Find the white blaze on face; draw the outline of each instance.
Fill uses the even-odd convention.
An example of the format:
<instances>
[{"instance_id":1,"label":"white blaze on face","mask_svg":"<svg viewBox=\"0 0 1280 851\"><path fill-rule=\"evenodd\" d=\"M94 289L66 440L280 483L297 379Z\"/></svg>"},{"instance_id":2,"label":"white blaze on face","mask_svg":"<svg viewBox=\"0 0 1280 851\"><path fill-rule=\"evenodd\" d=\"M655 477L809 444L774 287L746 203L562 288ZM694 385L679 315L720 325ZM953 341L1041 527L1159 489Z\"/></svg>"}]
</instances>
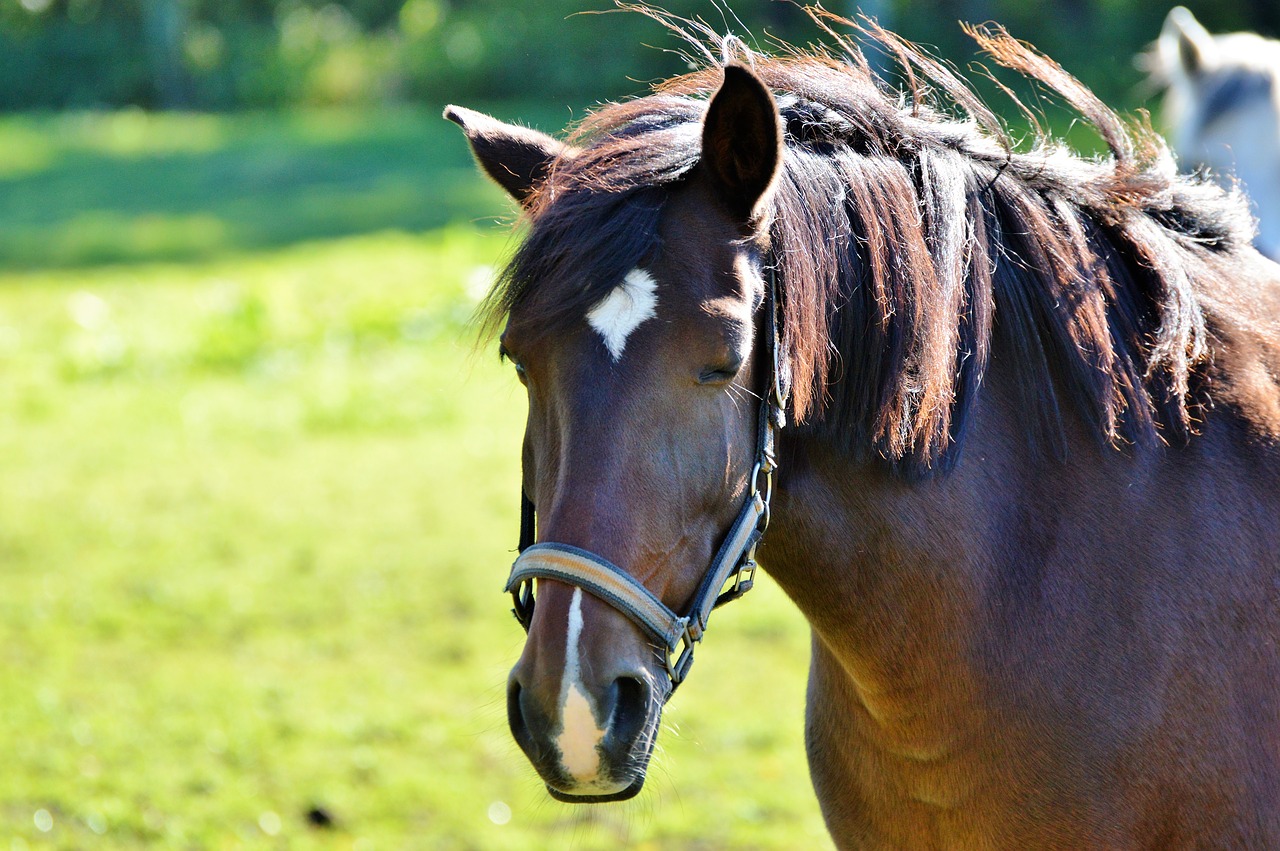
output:
<instances>
[{"instance_id":1,"label":"white blaze on face","mask_svg":"<svg viewBox=\"0 0 1280 851\"><path fill-rule=\"evenodd\" d=\"M606 732L598 727L592 701L583 689L580 679L579 643L583 625L581 609L582 590L575 587L569 611L566 650L562 686L561 732L557 740L563 768L579 783L587 783L597 779L599 768L599 753L597 749Z\"/></svg>"},{"instance_id":2,"label":"white blaze on face","mask_svg":"<svg viewBox=\"0 0 1280 851\"><path fill-rule=\"evenodd\" d=\"M587 319L592 328L601 335L614 361L618 361L622 354L628 337L643 321L656 316L656 281L649 273L637 267L627 274L623 281L604 298L593 306L587 314Z\"/></svg>"}]
</instances>

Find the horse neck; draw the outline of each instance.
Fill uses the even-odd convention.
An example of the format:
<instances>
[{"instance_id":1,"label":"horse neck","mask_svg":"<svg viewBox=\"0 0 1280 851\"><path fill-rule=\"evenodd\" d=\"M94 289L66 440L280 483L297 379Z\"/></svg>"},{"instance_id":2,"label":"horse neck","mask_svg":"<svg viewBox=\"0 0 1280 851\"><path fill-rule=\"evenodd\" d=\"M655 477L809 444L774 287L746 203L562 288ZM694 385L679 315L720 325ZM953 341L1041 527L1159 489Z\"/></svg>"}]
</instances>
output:
<instances>
[{"instance_id":1,"label":"horse neck","mask_svg":"<svg viewBox=\"0 0 1280 851\"><path fill-rule=\"evenodd\" d=\"M917 759L943 756L995 721L989 707L1014 700L1010 682L1042 679L1041 687L1052 688L1055 653L1069 664L1092 665L1091 657L1066 655L1058 644L1073 641L1077 651L1105 638L1116 661L1109 669L1088 671L1101 684L1124 679L1128 624L1117 612L1160 612L1168 599L1190 599L1230 574L1236 589L1275 583L1266 570L1280 550L1280 529L1268 520L1280 513L1280 497L1268 483L1280 474L1280 449L1253 436L1245 420L1222 409L1198 424L1198 432L1186 448L1143 445L1120 449L1105 445L1072 404L1061 407L1065 460L1033 445L1006 352L995 351L957 463L949 473L912 483L895 476L882 464L856 462L819 437L785 430L779 445L780 474L771 525L760 560L808 618L822 653L842 670L840 697L889 752Z\"/></svg>"},{"instance_id":2,"label":"horse neck","mask_svg":"<svg viewBox=\"0 0 1280 851\"><path fill-rule=\"evenodd\" d=\"M805 614L828 656L843 668L846 699L861 704L888 750L917 759L942 756L984 723L979 702L989 660L971 650L999 640L993 617L1007 601L1035 591L1018 585L1033 582L1042 562L1038 535L1052 528L1071 492L1087 492L1108 464L1086 424L1068 417L1064 427L1080 462L1066 466L1030 445L1009 376L993 363L957 466L949 473L913 483L896 476L882 464L857 463L817 437L785 432L780 444L780 478L773 523L761 551L763 564Z\"/></svg>"}]
</instances>

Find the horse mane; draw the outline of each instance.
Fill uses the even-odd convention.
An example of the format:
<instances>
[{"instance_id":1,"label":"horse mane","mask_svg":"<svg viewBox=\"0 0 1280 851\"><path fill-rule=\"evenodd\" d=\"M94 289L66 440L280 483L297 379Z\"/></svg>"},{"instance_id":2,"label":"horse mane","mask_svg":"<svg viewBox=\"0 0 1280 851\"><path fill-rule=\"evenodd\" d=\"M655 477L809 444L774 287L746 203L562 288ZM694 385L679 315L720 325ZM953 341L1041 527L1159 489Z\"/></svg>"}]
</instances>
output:
<instances>
[{"instance_id":1,"label":"horse mane","mask_svg":"<svg viewBox=\"0 0 1280 851\"><path fill-rule=\"evenodd\" d=\"M722 77L720 52L741 54L774 93L785 127L785 152L761 247L780 280L783 347L791 374L793 419L849 452L884 459L908 475L948 469L954 461L996 342L1009 355L1023 403L1056 454L1065 453L1060 395L1074 403L1105 443L1128 444L1187 440L1205 402L1202 377L1213 330L1196 289L1199 279L1229 280L1248 264L1253 224L1240 195L1178 174L1165 144L1145 123L1126 123L1055 63L999 29L968 29L994 61L1055 92L1098 132L1111 154L1093 159L1078 156L1037 129L1029 149L1018 150L1000 120L955 73L916 47L870 23L855 24L819 9L807 10L844 53L786 48L777 56L758 54L701 26L641 7L702 51L704 68L659 84L650 95L599 108L570 137L580 151L557 162L529 205L530 231L481 309L492 327L520 305L522 322L550 330L576 320L658 245L658 222L667 192L697 167L703 114ZM893 91L874 74L857 45L830 27L848 24L896 57L906 79L905 91Z\"/></svg>"}]
</instances>

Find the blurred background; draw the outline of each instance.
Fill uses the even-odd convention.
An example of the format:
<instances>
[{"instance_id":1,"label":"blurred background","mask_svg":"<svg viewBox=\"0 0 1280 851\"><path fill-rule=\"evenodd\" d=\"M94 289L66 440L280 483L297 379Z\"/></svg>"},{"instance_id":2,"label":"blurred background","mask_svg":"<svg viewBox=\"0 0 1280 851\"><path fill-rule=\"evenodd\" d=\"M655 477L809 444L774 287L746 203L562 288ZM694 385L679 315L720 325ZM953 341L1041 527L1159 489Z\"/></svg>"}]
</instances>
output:
<instances>
[{"instance_id":1,"label":"blurred background","mask_svg":"<svg viewBox=\"0 0 1280 851\"><path fill-rule=\"evenodd\" d=\"M474 172L461 134L438 115L452 101L555 132L597 101L624 96L685 68L670 37L639 14L573 15L610 6L602 0L0 0L0 848L829 848L808 782L801 739L807 629L771 584L724 612L669 717L646 794L628 804L578 809L550 802L506 733L504 679L523 642L501 590L515 543L523 392L467 321L511 243L512 208ZM955 22L995 19L1048 52L1115 106L1132 111L1155 96L1133 59L1155 39L1168 8L1139 0L874 0L861 8L965 69L975 57ZM766 0L735 0L732 17L707 0L666 4L732 31L808 44L820 36L796 7ZM1270 0L1188 3L1210 30L1280 30L1280 6Z\"/></svg>"}]
</instances>

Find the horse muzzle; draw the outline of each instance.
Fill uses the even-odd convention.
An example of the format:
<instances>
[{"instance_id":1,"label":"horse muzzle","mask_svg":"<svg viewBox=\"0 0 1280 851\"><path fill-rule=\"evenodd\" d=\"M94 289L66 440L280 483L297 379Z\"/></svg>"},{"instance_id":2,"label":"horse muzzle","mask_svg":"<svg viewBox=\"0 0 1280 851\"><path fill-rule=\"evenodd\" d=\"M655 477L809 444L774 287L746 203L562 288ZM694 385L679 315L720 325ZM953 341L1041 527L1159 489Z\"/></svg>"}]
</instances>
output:
<instances>
[{"instance_id":1,"label":"horse muzzle","mask_svg":"<svg viewBox=\"0 0 1280 851\"><path fill-rule=\"evenodd\" d=\"M557 800L574 803L597 803L625 800L637 795L642 788L669 688L650 674L638 671L616 676L601 688L566 678L557 691L540 690L522 661L512 672L508 686L508 717L512 734L545 783L549 794Z\"/></svg>"}]
</instances>

